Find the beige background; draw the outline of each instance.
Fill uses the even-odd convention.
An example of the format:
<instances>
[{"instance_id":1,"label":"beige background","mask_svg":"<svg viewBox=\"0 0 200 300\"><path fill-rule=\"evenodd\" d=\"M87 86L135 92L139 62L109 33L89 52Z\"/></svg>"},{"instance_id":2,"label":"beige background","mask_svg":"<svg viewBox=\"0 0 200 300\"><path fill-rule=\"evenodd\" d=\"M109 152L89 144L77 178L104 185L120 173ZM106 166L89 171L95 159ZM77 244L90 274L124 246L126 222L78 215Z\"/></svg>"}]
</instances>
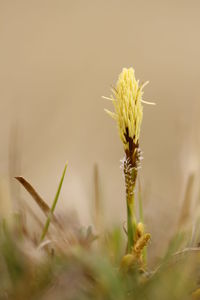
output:
<instances>
[{"instance_id":1,"label":"beige background","mask_svg":"<svg viewBox=\"0 0 200 300\"><path fill-rule=\"evenodd\" d=\"M184 193L184 186L190 171L199 171L200 131L199 119L200 109L199 99L200 95L200 43L199 38L200 20L199 15L200 1L159 1L103 0L97 1L53 0L0 0L0 135L1 139L0 158L0 173L2 177L15 175L19 172L29 180L49 203L53 199L65 161L69 159L69 166L60 201L57 209L76 209L83 225L91 224L91 205L93 197L93 164L98 163L100 176L101 196L105 213L105 219L108 224L113 222L121 224L125 219L125 208L123 179L119 161L123 156L123 151L114 122L104 112L104 108L111 108L111 102L101 99L102 95L110 96L110 86L114 84L122 67L135 67L137 77L142 81L150 80L150 84L145 89L144 99L156 101L157 107L145 106L141 140L141 147L144 152L144 160L140 176L144 193L146 221L149 229L153 232L153 242L171 231L176 222ZM10 168L9 159L11 154L11 162L15 161L15 166ZM31 201L29 196L24 193L27 201Z\"/></svg>"}]
</instances>

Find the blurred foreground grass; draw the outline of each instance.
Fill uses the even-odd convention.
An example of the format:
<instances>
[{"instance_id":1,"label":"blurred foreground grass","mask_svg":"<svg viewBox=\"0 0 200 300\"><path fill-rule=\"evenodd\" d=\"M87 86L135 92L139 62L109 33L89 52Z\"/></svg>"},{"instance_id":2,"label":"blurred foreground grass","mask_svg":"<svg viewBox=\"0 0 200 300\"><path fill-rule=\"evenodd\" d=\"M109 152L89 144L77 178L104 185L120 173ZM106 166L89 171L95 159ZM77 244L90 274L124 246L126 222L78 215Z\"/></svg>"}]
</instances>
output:
<instances>
[{"instance_id":1,"label":"blurred foreground grass","mask_svg":"<svg viewBox=\"0 0 200 300\"><path fill-rule=\"evenodd\" d=\"M121 262L126 249L125 231L121 228L114 228L110 231L101 229L98 223L99 230L94 233L92 227L83 228L72 217L70 222L65 222L64 216L57 216L54 212L66 170L66 166L51 208L46 203L26 180L21 177L17 178L30 194L46 216L46 222L42 223L30 209L25 208L14 215L11 223L5 219L0 220L0 299L30 300L35 299L47 300L82 299L160 299L200 299L200 266L199 229L198 223L191 235L190 231L183 233L181 227L185 220L189 202L189 196L190 182L187 189L179 224L178 232L171 241L163 258L156 262L149 270L148 263L146 268L142 269L135 263L127 270L121 267ZM26 219L30 217L30 212L41 229L41 232L33 233L27 224ZM96 171L96 217L98 220L98 184Z\"/></svg>"}]
</instances>

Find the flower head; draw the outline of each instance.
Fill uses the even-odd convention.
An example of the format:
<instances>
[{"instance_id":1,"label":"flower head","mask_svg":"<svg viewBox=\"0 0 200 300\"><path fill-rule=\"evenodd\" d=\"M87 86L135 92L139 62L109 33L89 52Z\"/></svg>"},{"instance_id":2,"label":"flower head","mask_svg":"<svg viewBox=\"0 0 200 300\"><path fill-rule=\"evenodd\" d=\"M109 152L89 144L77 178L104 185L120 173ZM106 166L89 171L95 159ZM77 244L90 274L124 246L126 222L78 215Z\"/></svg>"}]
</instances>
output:
<instances>
[{"instance_id":1,"label":"flower head","mask_svg":"<svg viewBox=\"0 0 200 300\"><path fill-rule=\"evenodd\" d=\"M124 145L125 150L128 149L130 138L136 145L138 142L140 133L140 129L143 116L143 107L142 102L143 88L148 82L144 83L146 84L139 85L139 80L136 80L135 75L133 68L124 68L120 74L115 89L112 89L113 95L112 93L111 99L114 105L115 112L111 112L107 110L106 111L109 115L117 121L119 132L120 137Z\"/></svg>"}]
</instances>

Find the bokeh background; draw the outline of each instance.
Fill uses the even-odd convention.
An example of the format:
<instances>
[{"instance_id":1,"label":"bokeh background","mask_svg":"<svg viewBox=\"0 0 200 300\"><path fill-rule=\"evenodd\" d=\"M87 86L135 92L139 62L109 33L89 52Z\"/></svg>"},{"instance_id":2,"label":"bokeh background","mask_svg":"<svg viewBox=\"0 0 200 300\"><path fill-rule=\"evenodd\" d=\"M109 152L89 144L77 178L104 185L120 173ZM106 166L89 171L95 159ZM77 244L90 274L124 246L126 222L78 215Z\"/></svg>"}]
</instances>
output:
<instances>
[{"instance_id":1,"label":"bokeh background","mask_svg":"<svg viewBox=\"0 0 200 300\"><path fill-rule=\"evenodd\" d=\"M21 175L28 179L48 203L52 202L65 162L69 160L69 166L58 206L56 211L67 211L76 210L82 224L86 226L94 221L92 215L94 196L94 165L98 164L99 176L100 196L105 225L116 224L122 225L126 218L126 208L124 194L124 185L120 161L123 157L123 148L117 132L116 124L104 113L104 108L112 109L112 104L100 97L110 95L110 86L114 85L123 67L135 67L136 77L143 81L149 80L150 84L145 89L144 99L158 103L155 107L144 105L144 117L140 142L144 158L140 175L147 228L152 232L152 243L162 240L162 245L176 228L189 174L195 174L196 186L193 193L191 216L198 211L198 182L200 142L200 106L199 102L200 92L200 43L199 38L200 20L199 15L200 1L175 1L87 0L79 1L73 0L0 0L0 135L1 139L0 158L0 174L2 179L8 178L14 191L19 189L18 184L14 182L13 176ZM24 199L31 202L30 196L21 189Z\"/></svg>"}]
</instances>

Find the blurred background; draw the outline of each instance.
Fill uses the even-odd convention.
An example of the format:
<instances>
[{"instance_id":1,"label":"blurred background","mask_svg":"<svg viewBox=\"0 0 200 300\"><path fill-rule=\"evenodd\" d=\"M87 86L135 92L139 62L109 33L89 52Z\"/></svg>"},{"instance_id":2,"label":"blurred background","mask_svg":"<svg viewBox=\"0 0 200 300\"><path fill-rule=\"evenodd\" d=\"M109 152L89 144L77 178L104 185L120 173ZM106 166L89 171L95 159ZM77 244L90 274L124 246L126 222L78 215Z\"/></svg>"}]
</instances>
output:
<instances>
[{"instance_id":1,"label":"blurred background","mask_svg":"<svg viewBox=\"0 0 200 300\"><path fill-rule=\"evenodd\" d=\"M176 227L190 174L194 174L194 186L192 196L193 210L188 212L192 217L198 212L198 195L200 136L200 106L199 102L200 90L200 61L199 57L200 49L199 35L200 21L199 15L200 1L172 1L90 0L79 1L73 0L20 0L16 1L0 0L0 135L1 139L0 158L0 169L1 183L9 179L13 199L19 191L27 201L32 203L30 196L14 181L13 176L23 175L48 203L52 203L65 162L69 160L69 164L57 211L69 211L76 210L81 222L84 226L93 223L92 213L94 198L94 165L98 164L100 197L104 222L108 227L112 224L122 225L126 218L126 210L123 175L119 165L124 153L115 122L105 114L104 108L112 109L112 105L109 101L102 99L102 95L110 96L110 86L114 85L123 67L134 67L137 77L141 82L149 80L150 84L145 89L144 100L157 102L156 107L145 105L140 143L144 158L139 176L141 182L146 224L148 229L152 234L152 244L161 239L164 248L166 238L172 234ZM0 197L1 204L9 195Z\"/></svg>"}]
</instances>

